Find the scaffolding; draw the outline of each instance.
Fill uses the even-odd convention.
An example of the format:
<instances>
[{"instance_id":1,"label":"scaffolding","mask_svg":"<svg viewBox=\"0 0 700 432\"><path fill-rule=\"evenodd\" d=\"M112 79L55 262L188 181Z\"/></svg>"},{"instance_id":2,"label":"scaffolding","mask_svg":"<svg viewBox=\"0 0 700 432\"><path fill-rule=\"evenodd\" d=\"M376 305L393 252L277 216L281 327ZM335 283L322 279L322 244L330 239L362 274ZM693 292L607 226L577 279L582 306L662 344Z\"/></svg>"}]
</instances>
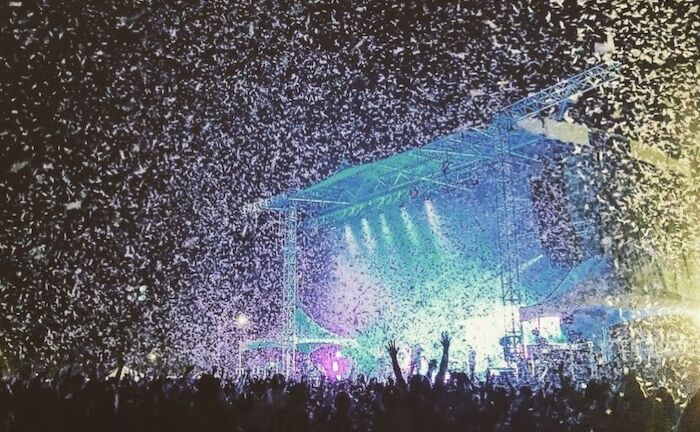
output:
<instances>
[{"instance_id":1,"label":"scaffolding","mask_svg":"<svg viewBox=\"0 0 700 432\"><path fill-rule=\"evenodd\" d=\"M283 332L283 369L286 376L289 376L295 369L296 359L297 331L295 323L295 314L297 302L298 281L297 274L297 243L298 227L297 229L298 215L296 206L288 206L284 212L284 232L283 255L283 283L284 287L283 296L283 319L284 325Z\"/></svg>"}]
</instances>

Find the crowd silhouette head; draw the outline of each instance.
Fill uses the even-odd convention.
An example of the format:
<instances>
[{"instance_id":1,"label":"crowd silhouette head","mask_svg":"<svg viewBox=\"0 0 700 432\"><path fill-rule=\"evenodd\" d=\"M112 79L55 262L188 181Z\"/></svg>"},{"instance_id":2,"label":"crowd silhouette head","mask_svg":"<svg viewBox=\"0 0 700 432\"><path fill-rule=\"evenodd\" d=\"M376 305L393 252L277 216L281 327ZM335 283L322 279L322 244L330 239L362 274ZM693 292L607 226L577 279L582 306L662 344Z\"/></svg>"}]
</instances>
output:
<instances>
[{"instance_id":1,"label":"crowd silhouette head","mask_svg":"<svg viewBox=\"0 0 700 432\"><path fill-rule=\"evenodd\" d=\"M226 378L216 369L194 378L189 368L179 377L154 376L140 378L122 374L123 362L118 362L120 371L110 377L100 378L96 367L89 373L70 367L53 375L25 370L0 376L0 432L83 430L121 431L128 430L188 431L337 431L418 432L423 431L526 432L533 431L688 432L700 430L700 394L693 395L683 412L666 387L660 387L647 392L634 372L627 373L621 381L593 380L576 386L560 366L543 380L515 382L494 380L490 371L483 380L459 370L445 378L451 338L444 332L440 340L443 350L440 362L431 362L432 369L439 366L436 377L416 374L405 379L397 361L398 350L393 340L386 345L395 375L385 380L359 375L354 379L330 381L288 378L281 374L257 377L246 374Z\"/></svg>"}]
</instances>

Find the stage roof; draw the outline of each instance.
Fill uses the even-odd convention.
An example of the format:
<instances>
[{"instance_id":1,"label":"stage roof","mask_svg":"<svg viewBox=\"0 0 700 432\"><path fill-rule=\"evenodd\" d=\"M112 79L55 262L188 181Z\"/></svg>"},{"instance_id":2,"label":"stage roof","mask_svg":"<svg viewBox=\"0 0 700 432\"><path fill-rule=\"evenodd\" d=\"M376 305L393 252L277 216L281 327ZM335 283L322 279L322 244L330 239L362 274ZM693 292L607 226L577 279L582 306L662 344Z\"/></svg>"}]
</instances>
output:
<instances>
[{"instance_id":1,"label":"stage roof","mask_svg":"<svg viewBox=\"0 0 700 432\"><path fill-rule=\"evenodd\" d=\"M617 64L611 63L599 65L580 73L502 109L495 115L492 123L485 128L464 130L438 139L424 146L405 151L377 161L343 169L330 177L306 188L268 199L264 206L270 209L281 210L293 206L305 213L307 218L316 220L341 219L352 215L368 207L401 200L412 193L424 192L441 187L467 190L475 169L496 160L496 142L499 134L504 134L510 150L510 156L514 156L520 161L534 161L531 145L543 141L546 137L537 129L523 127L525 122L548 108L568 103L581 94L616 78Z\"/></svg>"},{"instance_id":2,"label":"stage roof","mask_svg":"<svg viewBox=\"0 0 700 432\"><path fill-rule=\"evenodd\" d=\"M307 188L274 198L269 203L270 207L282 207L294 204L312 217L318 219L333 217L342 218L371 205L380 205L399 200L418 190L422 192L440 187L452 188L456 190L468 190L464 183L469 182L474 169L484 162L495 161L495 151L491 143L493 139L488 130L478 130L472 129L442 138L422 147L410 150L370 163L344 169L328 178ZM508 137L514 150L526 146L543 138L523 130L513 130Z\"/></svg>"}]
</instances>

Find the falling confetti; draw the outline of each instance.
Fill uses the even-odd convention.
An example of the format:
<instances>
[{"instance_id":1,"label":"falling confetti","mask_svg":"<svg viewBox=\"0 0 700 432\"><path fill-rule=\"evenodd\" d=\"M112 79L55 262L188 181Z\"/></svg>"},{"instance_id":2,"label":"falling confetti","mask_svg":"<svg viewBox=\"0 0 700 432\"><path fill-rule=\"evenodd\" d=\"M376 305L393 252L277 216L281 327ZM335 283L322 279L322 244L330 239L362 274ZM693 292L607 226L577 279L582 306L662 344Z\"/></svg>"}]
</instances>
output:
<instances>
[{"instance_id":1,"label":"falling confetti","mask_svg":"<svg viewBox=\"0 0 700 432\"><path fill-rule=\"evenodd\" d=\"M583 96L566 110L561 121L586 125L600 137L601 148L581 148L581 161L561 161L593 192L599 215L600 241L628 290L644 293L673 286L673 291L692 298L697 280L700 185L698 174L699 77L697 5L679 0L670 2L625 1L503 2L481 5L354 2L254 6L245 2L174 3L165 8L139 3L121 6L7 3L1 20L3 120L0 154L2 209L0 299L0 356L8 363L60 364L72 356L109 361L122 354L134 365L144 365L149 354L158 351L171 370L193 364L201 369L235 360L235 352L225 351L240 341L275 337L280 331L282 258L279 214L244 210L260 200L312 185L348 165L357 166L417 147L454 131L487 124L496 109L602 61L615 60L621 64L622 80ZM334 330L348 332L369 322L386 307L372 275L378 263L356 262L331 254L330 240L312 245L323 233L306 237L307 252L302 258L301 305ZM426 299L428 291L391 311L398 321L402 307L423 308L440 323L450 323L447 299ZM410 256L408 263L388 262L388 267L420 282L425 266L435 265ZM405 319L386 332L411 329L417 336L436 339L428 319ZM616 160L604 177L592 174L590 159ZM493 257L475 250L469 267L487 269ZM666 337L682 324L668 318L656 337ZM232 324L241 312L251 320L244 332ZM541 221L555 219L550 207L542 207ZM578 259L575 255L554 257L567 264ZM453 292L458 305L475 306ZM320 296L314 286L333 287ZM470 224L489 224L477 217ZM622 303L614 292L611 304ZM333 304L332 293L343 297Z\"/></svg>"}]
</instances>

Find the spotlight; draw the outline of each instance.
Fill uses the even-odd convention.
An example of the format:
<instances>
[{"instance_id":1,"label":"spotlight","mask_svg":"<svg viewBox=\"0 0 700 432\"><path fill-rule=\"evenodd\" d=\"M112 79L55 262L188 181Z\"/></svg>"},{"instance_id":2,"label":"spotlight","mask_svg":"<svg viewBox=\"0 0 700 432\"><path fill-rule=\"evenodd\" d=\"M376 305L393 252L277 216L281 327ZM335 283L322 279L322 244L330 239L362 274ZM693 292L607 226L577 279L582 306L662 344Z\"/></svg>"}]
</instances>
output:
<instances>
[{"instance_id":1,"label":"spotlight","mask_svg":"<svg viewBox=\"0 0 700 432\"><path fill-rule=\"evenodd\" d=\"M374 250L375 246L375 240L372 234L371 229L369 223L366 218L362 218L361 221L362 229L364 237L365 242L369 250Z\"/></svg>"},{"instance_id":2,"label":"spotlight","mask_svg":"<svg viewBox=\"0 0 700 432\"><path fill-rule=\"evenodd\" d=\"M400 213L407 233L411 241L415 244L417 244L419 240L417 235L416 228L406 208L402 208Z\"/></svg>"},{"instance_id":3,"label":"spotlight","mask_svg":"<svg viewBox=\"0 0 700 432\"><path fill-rule=\"evenodd\" d=\"M445 243L446 241L442 229L439 216L436 211L431 201L427 197L424 201L424 206L428 222L429 225L433 233L437 237L440 242ZM441 246L445 247L446 243Z\"/></svg>"},{"instance_id":4,"label":"spotlight","mask_svg":"<svg viewBox=\"0 0 700 432\"><path fill-rule=\"evenodd\" d=\"M235 323L236 327L241 328L242 328L246 327L249 323L249 317L243 313L239 313L236 317L235 319Z\"/></svg>"},{"instance_id":5,"label":"spotlight","mask_svg":"<svg viewBox=\"0 0 700 432\"><path fill-rule=\"evenodd\" d=\"M387 221L385 216L382 212L379 216L381 231L385 240L387 244L392 244L393 242L393 237Z\"/></svg>"},{"instance_id":6,"label":"spotlight","mask_svg":"<svg viewBox=\"0 0 700 432\"><path fill-rule=\"evenodd\" d=\"M358 244L356 240L351 227L347 224L345 224L344 229L344 234L346 242L350 251L350 252L354 254L358 252Z\"/></svg>"}]
</instances>

